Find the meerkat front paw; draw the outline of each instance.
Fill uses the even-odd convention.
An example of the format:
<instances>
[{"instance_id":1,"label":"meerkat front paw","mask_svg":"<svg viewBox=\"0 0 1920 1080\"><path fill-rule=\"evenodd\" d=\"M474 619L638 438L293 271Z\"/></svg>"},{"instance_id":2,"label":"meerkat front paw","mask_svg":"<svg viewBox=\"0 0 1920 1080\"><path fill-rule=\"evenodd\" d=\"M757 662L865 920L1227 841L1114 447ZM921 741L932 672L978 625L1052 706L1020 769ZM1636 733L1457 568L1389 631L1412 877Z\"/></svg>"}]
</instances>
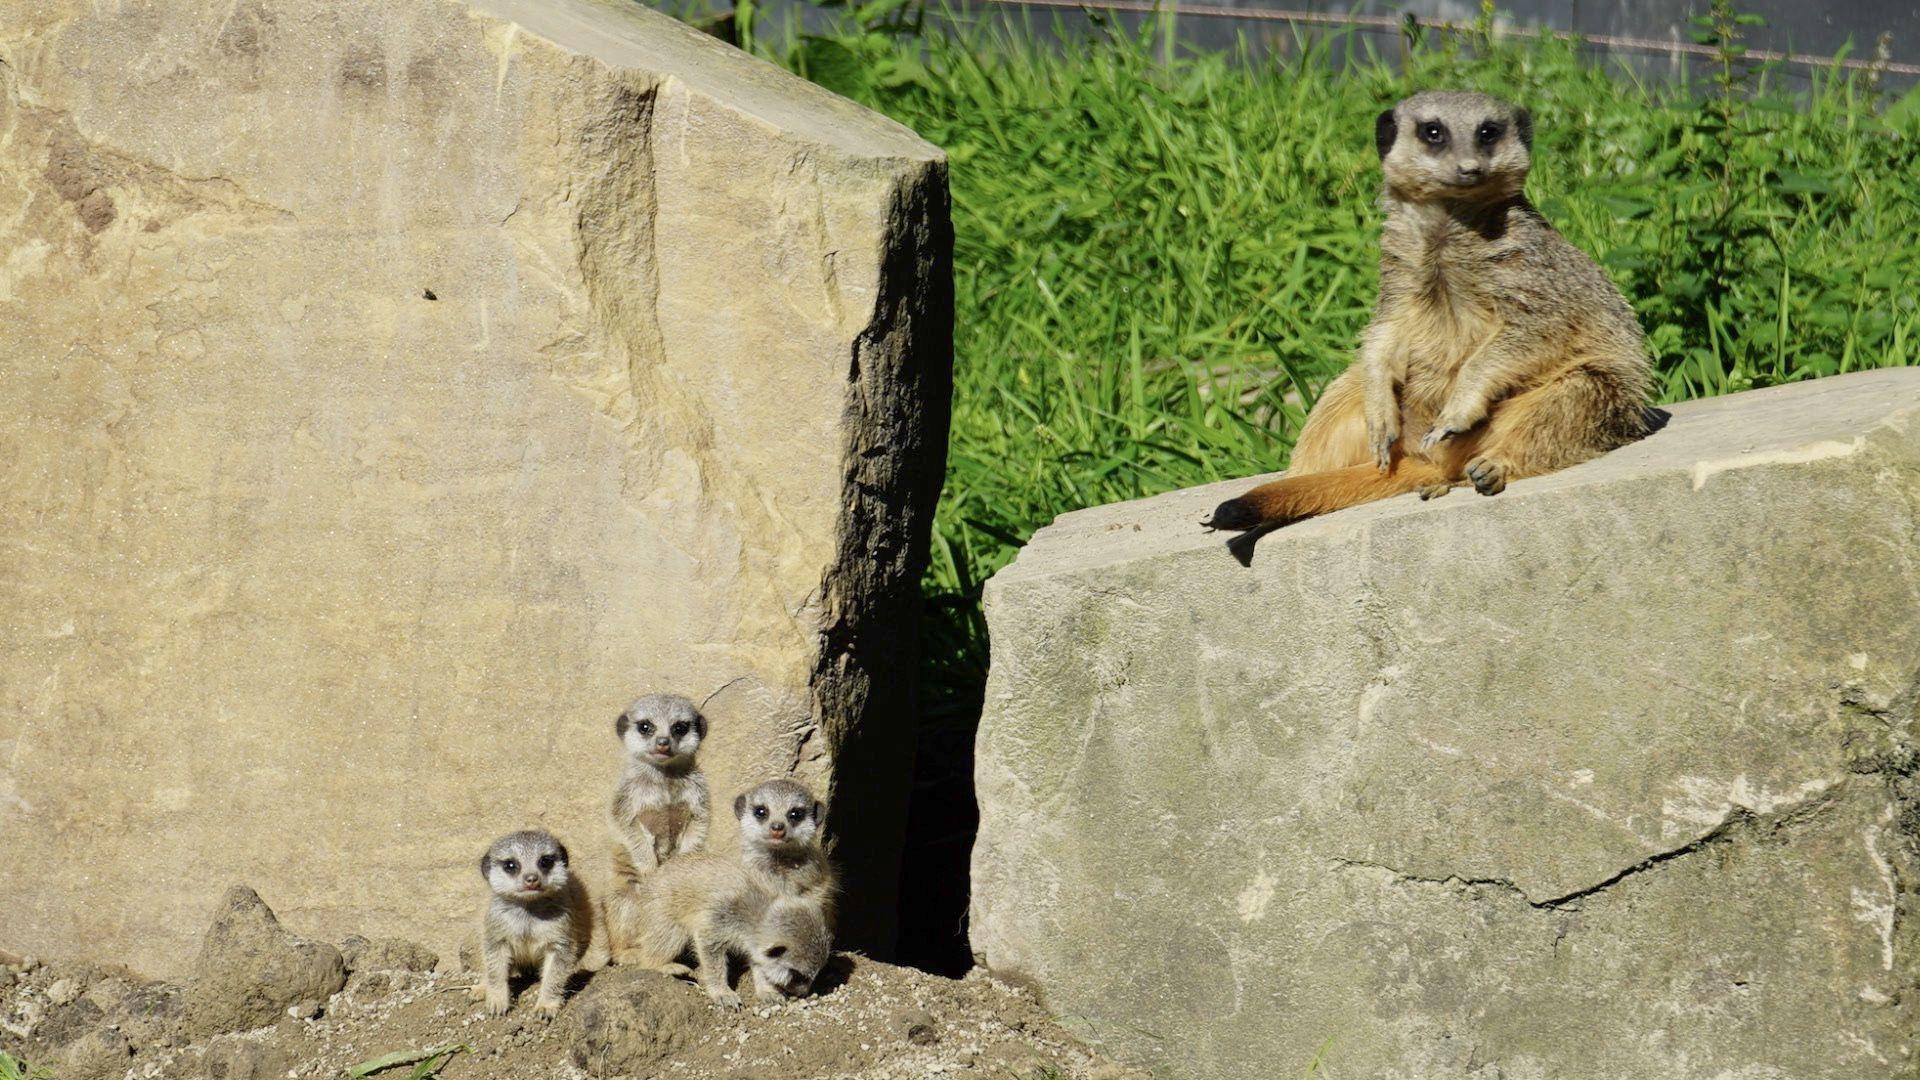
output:
<instances>
[{"instance_id":1,"label":"meerkat front paw","mask_svg":"<svg viewBox=\"0 0 1920 1080\"><path fill-rule=\"evenodd\" d=\"M1466 476L1478 493L1489 496L1497 494L1504 490L1507 482L1507 470L1505 466L1482 456L1469 462L1466 468Z\"/></svg>"},{"instance_id":2,"label":"meerkat front paw","mask_svg":"<svg viewBox=\"0 0 1920 1080\"><path fill-rule=\"evenodd\" d=\"M1369 423L1369 448L1377 468L1384 473L1390 470L1392 463L1392 450L1399 440L1400 434L1397 425Z\"/></svg>"},{"instance_id":3,"label":"meerkat front paw","mask_svg":"<svg viewBox=\"0 0 1920 1080\"><path fill-rule=\"evenodd\" d=\"M484 1000L487 994L485 984L476 984L468 989L468 995L470 1001L477 1002Z\"/></svg>"},{"instance_id":4,"label":"meerkat front paw","mask_svg":"<svg viewBox=\"0 0 1920 1080\"><path fill-rule=\"evenodd\" d=\"M547 997L543 996L537 1000L535 1009L543 1017L550 1018L559 1012L563 1004L563 999L556 997Z\"/></svg>"},{"instance_id":5,"label":"meerkat front paw","mask_svg":"<svg viewBox=\"0 0 1920 1080\"><path fill-rule=\"evenodd\" d=\"M1459 433L1458 430L1443 423L1436 423L1423 437L1418 448L1424 453L1432 450L1435 446Z\"/></svg>"},{"instance_id":6,"label":"meerkat front paw","mask_svg":"<svg viewBox=\"0 0 1920 1080\"><path fill-rule=\"evenodd\" d=\"M1459 482L1445 482L1425 486L1418 489L1418 493L1421 500L1426 501L1446 495L1456 486L1460 486Z\"/></svg>"},{"instance_id":7,"label":"meerkat front paw","mask_svg":"<svg viewBox=\"0 0 1920 1080\"><path fill-rule=\"evenodd\" d=\"M736 1010L742 1007L742 1000L738 994L729 988L722 990L709 990L709 996L714 1005L727 1010Z\"/></svg>"},{"instance_id":8,"label":"meerkat front paw","mask_svg":"<svg viewBox=\"0 0 1920 1080\"><path fill-rule=\"evenodd\" d=\"M496 991L491 989L484 993L486 1015L495 1017L502 1016L508 1013L511 1007L511 996L505 989Z\"/></svg>"}]
</instances>

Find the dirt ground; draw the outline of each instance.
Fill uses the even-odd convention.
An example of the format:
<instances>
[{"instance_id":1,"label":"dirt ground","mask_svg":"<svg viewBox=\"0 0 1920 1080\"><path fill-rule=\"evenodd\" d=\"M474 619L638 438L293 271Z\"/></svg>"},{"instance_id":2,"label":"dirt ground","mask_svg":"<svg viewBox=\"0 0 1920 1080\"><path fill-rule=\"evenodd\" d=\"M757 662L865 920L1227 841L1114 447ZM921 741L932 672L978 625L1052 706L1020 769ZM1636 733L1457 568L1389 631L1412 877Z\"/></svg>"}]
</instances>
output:
<instances>
[{"instance_id":1,"label":"dirt ground","mask_svg":"<svg viewBox=\"0 0 1920 1080\"><path fill-rule=\"evenodd\" d=\"M183 985L146 980L117 967L45 961L0 950L0 1048L56 1080L115 1077L204 1077L229 1080L347 1076L353 1067L385 1055L459 1046L437 1072L411 1061L371 1074L380 1079L416 1077L818 1077L911 1078L949 1076L1126 1080L1143 1076L1099 1056L1054 1023L1032 995L976 970L958 981L842 953L821 977L815 997L776 1003L755 1002L744 985L745 1008L730 1013L712 1006L694 985L654 973L617 968L576 975L573 994L557 1017L546 1021L533 1010L533 989L517 983L514 1010L499 1019L483 1017L466 995L476 976L405 942L351 940L337 949L286 935L260 904L268 934L323 958L339 991L284 1006L271 993L290 965L273 942L244 941L231 963L201 964ZM243 968L259 963L258 974L222 980L206 971Z\"/></svg>"}]
</instances>

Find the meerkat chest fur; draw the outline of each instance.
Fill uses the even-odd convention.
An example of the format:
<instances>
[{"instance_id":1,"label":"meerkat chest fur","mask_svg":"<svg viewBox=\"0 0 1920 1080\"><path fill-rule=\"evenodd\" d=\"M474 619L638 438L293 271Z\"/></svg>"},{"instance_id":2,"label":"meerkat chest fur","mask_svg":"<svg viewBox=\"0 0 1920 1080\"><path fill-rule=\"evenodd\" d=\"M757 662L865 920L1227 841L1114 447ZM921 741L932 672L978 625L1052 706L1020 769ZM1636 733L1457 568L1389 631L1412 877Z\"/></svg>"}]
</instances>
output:
<instances>
[{"instance_id":1,"label":"meerkat chest fur","mask_svg":"<svg viewBox=\"0 0 1920 1080\"><path fill-rule=\"evenodd\" d=\"M1524 253L1508 222L1464 220L1442 207L1427 204L1397 204L1390 207L1381 242L1381 290L1378 314L1393 354L1399 357L1403 399L1410 413L1432 414L1446 398L1461 367L1476 350L1506 323L1514 296L1504 288Z\"/></svg>"},{"instance_id":2,"label":"meerkat chest fur","mask_svg":"<svg viewBox=\"0 0 1920 1080\"><path fill-rule=\"evenodd\" d=\"M556 946L572 946L576 935L569 903L563 897L536 904L522 904L495 897L491 904L486 924L490 936L508 950L512 964L518 967L536 966L544 960L548 952Z\"/></svg>"},{"instance_id":3,"label":"meerkat chest fur","mask_svg":"<svg viewBox=\"0 0 1920 1080\"><path fill-rule=\"evenodd\" d=\"M645 763L635 763L629 767L615 795L611 809L616 822L624 828L642 827L660 843L670 849L690 824L698 810L706 805L708 794L704 774L696 770L674 773Z\"/></svg>"}]
</instances>

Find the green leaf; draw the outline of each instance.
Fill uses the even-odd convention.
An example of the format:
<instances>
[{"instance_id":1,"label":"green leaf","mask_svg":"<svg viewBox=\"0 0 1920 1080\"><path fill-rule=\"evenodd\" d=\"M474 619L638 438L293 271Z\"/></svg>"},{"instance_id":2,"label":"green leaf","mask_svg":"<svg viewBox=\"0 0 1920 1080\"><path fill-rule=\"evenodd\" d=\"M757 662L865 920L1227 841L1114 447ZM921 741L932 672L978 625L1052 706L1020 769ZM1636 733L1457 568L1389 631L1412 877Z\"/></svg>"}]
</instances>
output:
<instances>
[{"instance_id":1,"label":"green leaf","mask_svg":"<svg viewBox=\"0 0 1920 1080\"><path fill-rule=\"evenodd\" d=\"M410 1080L420 1080L437 1072L457 1053L472 1048L463 1043L455 1043L424 1050L398 1051L351 1066L346 1072L347 1080L356 1080L397 1066L418 1063Z\"/></svg>"}]
</instances>

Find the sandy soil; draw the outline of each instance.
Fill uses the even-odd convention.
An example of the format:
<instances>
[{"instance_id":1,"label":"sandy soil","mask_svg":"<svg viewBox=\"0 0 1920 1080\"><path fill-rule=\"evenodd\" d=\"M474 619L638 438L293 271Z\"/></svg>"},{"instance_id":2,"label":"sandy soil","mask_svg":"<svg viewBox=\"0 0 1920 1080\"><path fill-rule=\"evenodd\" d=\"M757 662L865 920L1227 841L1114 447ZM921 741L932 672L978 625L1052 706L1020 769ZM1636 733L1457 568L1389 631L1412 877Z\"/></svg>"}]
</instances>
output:
<instances>
[{"instance_id":1,"label":"sandy soil","mask_svg":"<svg viewBox=\"0 0 1920 1080\"><path fill-rule=\"evenodd\" d=\"M345 986L322 1001L304 1000L277 1010L274 1022L244 1031L204 1032L203 988L145 980L122 969L82 963L49 963L0 950L0 1048L61 1080L101 1077L209 1077L224 1080L342 1077L349 1068L384 1055L458 1045L435 1077L980 1077L1116 1080L1141 1076L1090 1051L1050 1019L1031 994L976 971L958 981L842 954L822 977L820 992L809 998L770 1004L752 1001L736 1013L717 1009L691 984L653 973L612 968L576 976L573 994L556 1019L540 1018L527 987L505 1018L481 1017L465 993L475 976L403 942L344 944ZM416 1075L410 1062L373 1074L383 1080Z\"/></svg>"}]
</instances>

